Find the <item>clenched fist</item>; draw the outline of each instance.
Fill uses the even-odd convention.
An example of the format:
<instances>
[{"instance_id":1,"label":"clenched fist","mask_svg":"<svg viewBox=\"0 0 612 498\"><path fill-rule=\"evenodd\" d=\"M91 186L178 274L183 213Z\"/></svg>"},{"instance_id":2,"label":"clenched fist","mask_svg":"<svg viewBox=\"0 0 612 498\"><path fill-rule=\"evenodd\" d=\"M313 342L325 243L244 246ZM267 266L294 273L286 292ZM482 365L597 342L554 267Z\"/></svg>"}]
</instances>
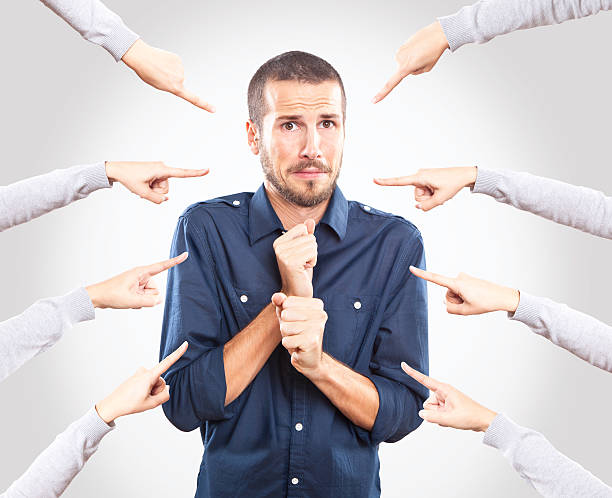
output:
<instances>
[{"instance_id":1,"label":"clenched fist","mask_svg":"<svg viewBox=\"0 0 612 498\"><path fill-rule=\"evenodd\" d=\"M291 353L291 363L297 370L308 377L315 374L321 366L323 353L322 348L324 330L327 319L327 314L324 310L323 302L319 299L298 297L292 296L288 297L282 293L277 293L272 296L272 302L276 307L282 338L282 345Z\"/></svg>"},{"instance_id":2,"label":"clenched fist","mask_svg":"<svg viewBox=\"0 0 612 498\"><path fill-rule=\"evenodd\" d=\"M314 220L310 219L288 231L276 240L273 245L282 281L282 291L285 295L312 298L313 294L312 279L313 269L317 261L317 243L314 234L315 224Z\"/></svg>"}]
</instances>

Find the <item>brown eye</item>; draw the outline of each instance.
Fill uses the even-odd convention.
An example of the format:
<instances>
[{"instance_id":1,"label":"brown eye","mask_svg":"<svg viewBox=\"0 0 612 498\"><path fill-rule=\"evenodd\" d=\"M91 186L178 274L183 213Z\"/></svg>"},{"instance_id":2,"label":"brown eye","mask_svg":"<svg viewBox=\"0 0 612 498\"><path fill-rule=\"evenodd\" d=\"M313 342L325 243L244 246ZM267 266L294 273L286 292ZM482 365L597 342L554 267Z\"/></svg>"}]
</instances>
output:
<instances>
[{"instance_id":1,"label":"brown eye","mask_svg":"<svg viewBox=\"0 0 612 498\"><path fill-rule=\"evenodd\" d=\"M288 131L293 131L298 127L292 122L288 122L284 124L283 125L284 129L285 129Z\"/></svg>"},{"instance_id":2,"label":"brown eye","mask_svg":"<svg viewBox=\"0 0 612 498\"><path fill-rule=\"evenodd\" d=\"M335 125L334 124L332 121L326 120L322 122L322 126L325 128L331 128Z\"/></svg>"}]
</instances>

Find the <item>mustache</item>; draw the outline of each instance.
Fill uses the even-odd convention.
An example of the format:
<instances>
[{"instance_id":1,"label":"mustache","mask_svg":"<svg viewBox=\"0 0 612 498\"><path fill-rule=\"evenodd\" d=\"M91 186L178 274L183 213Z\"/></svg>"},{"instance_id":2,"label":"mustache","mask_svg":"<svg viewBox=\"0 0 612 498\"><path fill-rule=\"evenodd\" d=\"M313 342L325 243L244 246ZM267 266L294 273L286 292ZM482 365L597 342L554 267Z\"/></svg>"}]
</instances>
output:
<instances>
[{"instance_id":1,"label":"mustache","mask_svg":"<svg viewBox=\"0 0 612 498\"><path fill-rule=\"evenodd\" d=\"M318 160L306 160L293 165L287 169L287 174L297 173L310 168L315 168L324 173L331 173L332 169L322 161Z\"/></svg>"}]
</instances>

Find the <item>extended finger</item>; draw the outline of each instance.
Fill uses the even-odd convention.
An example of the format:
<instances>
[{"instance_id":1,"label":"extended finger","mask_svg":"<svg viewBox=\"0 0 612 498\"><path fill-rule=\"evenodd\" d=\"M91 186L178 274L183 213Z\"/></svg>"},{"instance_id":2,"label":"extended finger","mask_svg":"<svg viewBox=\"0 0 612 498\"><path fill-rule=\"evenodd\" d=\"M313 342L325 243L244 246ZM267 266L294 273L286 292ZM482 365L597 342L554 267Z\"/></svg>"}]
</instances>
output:
<instances>
[{"instance_id":1,"label":"extended finger","mask_svg":"<svg viewBox=\"0 0 612 498\"><path fill-rule=\"evenodd\" d=\"M175 351L171 353L167 356L157 365L151 369L152 376L160 377L171 366L184 354L188 347L188 342L184 341Z\"/></svg>"},{"instance_id":2,"label":"extended finger","mask_svg":"<svg viewBox=\"0 0 612 498\"><path fill-rule=\"evenodd\" d=\"M454 279L425 270L412 266L409 267L410 271L416 276L423 279L441 286L445 287L449 289L454 289Z\"/></svg>"},{"instance_id":3,"label":"extended finger","mask_svg":"<svg viewBox=\"0 0 612 498\"><path fill-rule=\"evenodd\" d=\"M376 95L373 99L373 103L377 103L384 99L403 79L405 77L405 73L401 70L397 70L391 77L383 87Z\"/></svg>"},{"instance_id":4,"label":"extended finger","mask_svg":"<svg viewBox=\"0 0 612 498\"><path fill-rule=\"evenodd\" d=\"M405 362L401 362L401 366L405 373L414 379L421 384L429 389L433 392L436 392L439 387L441 383L430 377L408 366Z\"/></svg>"},{"instance_id":5,"label":"extended finger","mask_svg":"<svg viewBox=\"0 0 612 498\"><path fill-rule=\"evenodd\" d=\"M413 175L403 176L398 177L378 178L374 178L374 182L379 185L384 186L402 186L411 185L413 186L422 185L422 182L418 181L418 175L414 174Z\"/></svg>"},{"instance_id":6,"label":"extended finger","mask_svg":"<svg viewBox=\"0 0 612 498\"><path fill-rule=\"evenodd\" d=\"M211 104L207 102L202 99L196 94L188 90L183 87L174 94L179 97L202 109L212 113L216 112L215 107Z\"/></svg>"},{"instance_id":7,"label":"extended finger","mask_svg":"<svg viewBox=\"0 0 612 498\"><path fill-rule=\"evenodd\" d=\"M200 177L205 175L209 173L209 168L201 169L192 169L176 168L165 166L160 172L162 177L169 178L185 178Z\"/></svg>"},{"instance_id":8,"label":"extended finger","mask_svg":"<svg viewBox=\"0 0 612 498\"><path fill-rule=\"evenodd\" d=\"M181 254L175 257L156 263L143 267L143 274L150 277L158 274L169 269L174 266L179 264L186 260L188 256L188 252L185 251Z\"/></svg>"}]
</instances>

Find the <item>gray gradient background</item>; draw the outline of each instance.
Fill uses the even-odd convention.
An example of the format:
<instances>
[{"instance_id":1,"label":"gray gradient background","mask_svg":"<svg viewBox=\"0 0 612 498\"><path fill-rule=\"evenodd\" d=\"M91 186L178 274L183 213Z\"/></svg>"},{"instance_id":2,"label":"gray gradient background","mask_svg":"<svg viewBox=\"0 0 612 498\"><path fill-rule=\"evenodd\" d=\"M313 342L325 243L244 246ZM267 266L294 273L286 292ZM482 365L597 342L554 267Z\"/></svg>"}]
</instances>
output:
<instances>
[{"instance_id":1,"label":"gray gradient background","mask_svg":"<svg viewBox=\"0 0 612 498\"><path fill-rule=\"evenodd\" d=\"M161 2L108 0L107 4L149 43L182 55L190 86L219 107L215 116L147 87L103 50L86 42L37 1L7 0L0 21L3 164L0 185L58 168L108 159L161 160L178 167L211 167L212 173L204 179L173 182L169 202L160 207L141 201L118 186L1 235L2 283L0 290L0 320L17 314L38 298L62 294L77 286L98 281L130 267L166 258L177 216L192 202L228 193L256 189L261 180L259 161L247 149L244 129L247 82L257 67L271 56L290 49L309 50L329 60L343 76L348 94L347 140L341 185L346 196L407 217L423 231L429 268L452 274L463 271L559 300L611 324L609 242L559 226L467 192L427 215L414 209L410 189L383 189L371 183L371 176L409 173L420 167L477 164L484 167L522 170L612 192L609 161L612 70L609 57L612 15L602 14L590 19L508 35L483 46L465 46L455 54L446 53L432 73L406 80L386 101L373 107L369 101L395 68L393 53L413 31L462 6L460 1L323 2ZM442 290L429 287L431 374L458 386L479 401L545 433L558 448L611 484L609 454L612 377L557 348L500 314L465 318L445 314ZM55 436L138 367L156 363L163 307L139 311L98 311L96 321L75 327L55 348L30 362L0 385L0 489L5 489ZM68 497L192 497L202 452L199 432L182 433L172 427L159 410L122 419L68 490ZM399 443L380 446L383 497L510 497L535 495L498 452L481 444L481 435L425 425Z\"/></svg>"}]
</instances>

